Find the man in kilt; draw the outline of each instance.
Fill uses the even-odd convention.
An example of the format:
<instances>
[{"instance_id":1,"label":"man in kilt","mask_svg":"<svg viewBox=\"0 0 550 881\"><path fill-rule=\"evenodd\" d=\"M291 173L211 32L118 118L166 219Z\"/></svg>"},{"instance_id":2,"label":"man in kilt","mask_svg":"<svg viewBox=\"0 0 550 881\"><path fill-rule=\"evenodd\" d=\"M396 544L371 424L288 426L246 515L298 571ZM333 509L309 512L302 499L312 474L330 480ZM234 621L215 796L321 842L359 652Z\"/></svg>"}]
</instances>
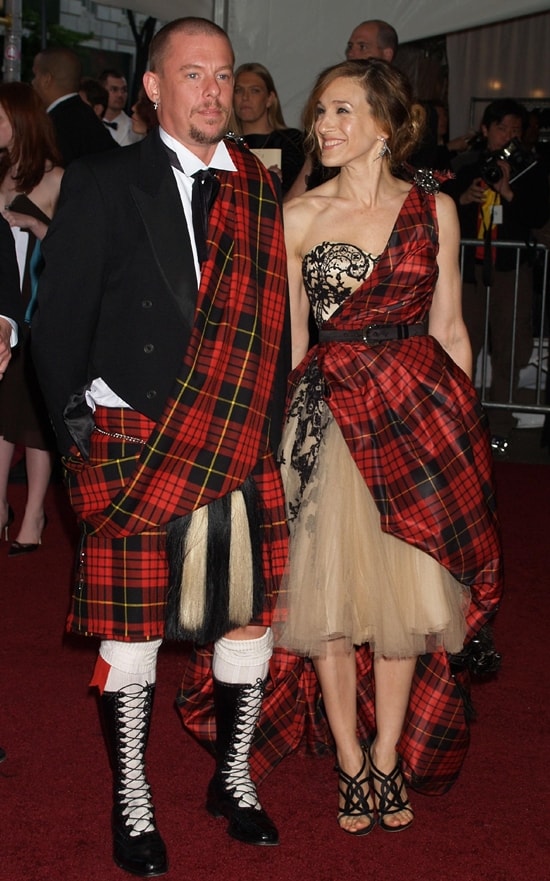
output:
<instances>
[{"instance_id":1,"label":"man in kilt","mask_svg":"<svg viewBox=\"0 0 550 881\"><path fill-rule=\"evenodd\" d=\"M70 499L82 528L68 630L102 639L92 684L98 688L100 711L114 777L114 862L133 874L149 877L167 872L166 848L157 829L144 763L155 684L157 652L164 636L214 643L213 663L217 767L208 788L207 808L213 815L227 817L229 835L250 844L277 845L278 831L261 807L249 771L249 752L260 711L272 648L270 612L286 556L286 530L282 489L274 458L287 369L286 273L279 200L271 177L248 151L224 136L232 106L233 52L225 31L203 18L182 18L162 28L153 40L144 86L157 111L160 126L138 145L76 161L65 174L59 208L43 246L45 262L33 332L34 356L62 454Z\"/></svg>"}]
</instances>

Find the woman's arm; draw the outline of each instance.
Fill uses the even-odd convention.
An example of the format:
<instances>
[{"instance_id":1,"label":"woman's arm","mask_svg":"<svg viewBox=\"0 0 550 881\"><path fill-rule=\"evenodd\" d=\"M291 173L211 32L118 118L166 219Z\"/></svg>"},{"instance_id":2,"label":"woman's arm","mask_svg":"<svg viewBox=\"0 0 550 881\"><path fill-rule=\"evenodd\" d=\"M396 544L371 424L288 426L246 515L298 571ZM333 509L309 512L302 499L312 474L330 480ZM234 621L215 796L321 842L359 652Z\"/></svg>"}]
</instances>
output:
<instances>
[{"instance_id":1,"label":"woman's arm","mask_svg":"<svg viewBox=\"0 0 550 881\"><path fill-rule=\"evenodd\" d=\"M284 212L285 224L285 237L288 266L291 330L292 368L296 367L301 361L309 349L309 323L310 305L305 290L302 277L302 258L301 245L303 238L304 217L302 208L296 200L285 206Z\"/></svg>"},{"instance_id":2,"label":"woman's arm","mask_svg":"<svg viewBox=\"0 0 550 881\"><path fill-rule=\"evenodd\" d=\"M429 333L436 338L454 361L471 377L472 373L472 354L467 330L462 317L462 285L459 268L459 254L460 230L455 207L451 198L440 193L436 198L437 213L439 229L439 249L438 260L439 274L429 315Z\"/></svg>"}]
</instances>

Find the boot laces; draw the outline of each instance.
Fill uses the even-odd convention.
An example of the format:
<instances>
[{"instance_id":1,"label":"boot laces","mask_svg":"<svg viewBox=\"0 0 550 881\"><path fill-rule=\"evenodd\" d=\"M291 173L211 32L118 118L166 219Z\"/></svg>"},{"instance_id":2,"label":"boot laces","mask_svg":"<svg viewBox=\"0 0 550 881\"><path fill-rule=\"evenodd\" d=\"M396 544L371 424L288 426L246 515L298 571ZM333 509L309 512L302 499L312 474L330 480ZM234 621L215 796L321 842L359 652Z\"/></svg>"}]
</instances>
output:
<instances>
[{"instance_id":1,"label":"boot laces","mask_svg":"<svg viewBox=\"0 0 550 881\"><path fill-rule=\"evenodd\" d=\"M119 693L120 769L120 784L118 788L118 794L121 805L121 812L129 829L130 836L136 836L149 832L155 831L154 814L151 798L151 790L145 774L144 759L146 731L143 723L148 711L149 695L141 688L134 694L127 691Z\"/></svg>"},{"instance_id":2,"label":"boot laces","mask_svg":"<svg viewBox=\"0 0 550 881\"><path fill-rule=\"evenodd\" d=\"M243 688L239 701L238 709L234 726L231 746L225 757L224 765L221 770L227 788L237 800L239 807L261 810L261 806L258 798L256 787L250 776L249 759L249 753L258 717L261 710L263 695L263 681L259 678L256 683Z\"/></svg>"}]
</instances>

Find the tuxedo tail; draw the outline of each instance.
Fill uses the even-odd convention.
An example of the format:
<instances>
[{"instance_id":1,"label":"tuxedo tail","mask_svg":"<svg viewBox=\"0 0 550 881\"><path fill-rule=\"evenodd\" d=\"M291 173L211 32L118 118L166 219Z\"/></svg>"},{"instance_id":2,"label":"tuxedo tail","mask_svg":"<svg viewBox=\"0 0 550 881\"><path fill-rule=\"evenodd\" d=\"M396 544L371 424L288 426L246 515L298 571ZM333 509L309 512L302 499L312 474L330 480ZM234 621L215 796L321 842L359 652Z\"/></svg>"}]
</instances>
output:
<instances>
[{"instance_id":1,"label":"tuxedo tail","mask_svg":"<svg viewBox=\"0 0 550 881\"><path fill-rule=\"evenodd\" d=\"M261 517L256 487L250 476L240 488L170 523L167 529L167 552L169 568L169 585L167 602L166 638L191 640L202 644L216 640L232 629L246 625L262 610L264 597L261 544Z\"/></svg>"}]
</instances>

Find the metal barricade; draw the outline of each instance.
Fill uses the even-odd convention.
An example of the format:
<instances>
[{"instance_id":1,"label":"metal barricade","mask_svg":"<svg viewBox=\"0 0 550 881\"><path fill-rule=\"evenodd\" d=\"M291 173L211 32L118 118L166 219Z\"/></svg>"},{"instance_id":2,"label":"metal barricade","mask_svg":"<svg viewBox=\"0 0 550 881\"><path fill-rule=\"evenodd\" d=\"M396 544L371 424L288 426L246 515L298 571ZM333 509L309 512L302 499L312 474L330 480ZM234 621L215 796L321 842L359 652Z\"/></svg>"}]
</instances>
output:
<instances>
[{"instance_id":1,"label":"metal barricade","mask_svg":"<svg viewBox=\"0 0 550 881\"><path fill-rule=\"evenodd\" d=\"M540 290L535 298L534 280L532 282L535 307L533 311L533 350L528 367L529 375L529 401L525 400L524 389L528 386L522 386L521 379L527 368L521 368L519 389L514 387L514 376L515 372L517 312L519 291L519 278L520 256L526 252L526 242L497 242L491 242L491 248L515 249L515 278L512 333L510 338L511 360L508 400L504 402L491 401L489 397L491 381L490 346L490 311L491 297L498 296L498 289L492 290L490 285L486 286L484 341L478 364L474 365L475 383L480 392L482 402L487 408L509 410L517 416L524 413L540 414L542 421L545 414L550 413L550 403L545 403L548 365L548 318L546 310L548 279L549 249L544 244L529 245L530 253L536 260ZM464 261L466 248L478 247L483 244L478 240L470 239L461 239L460 266L462 277L464 273Z\"/></svg>"}]
</instances>

